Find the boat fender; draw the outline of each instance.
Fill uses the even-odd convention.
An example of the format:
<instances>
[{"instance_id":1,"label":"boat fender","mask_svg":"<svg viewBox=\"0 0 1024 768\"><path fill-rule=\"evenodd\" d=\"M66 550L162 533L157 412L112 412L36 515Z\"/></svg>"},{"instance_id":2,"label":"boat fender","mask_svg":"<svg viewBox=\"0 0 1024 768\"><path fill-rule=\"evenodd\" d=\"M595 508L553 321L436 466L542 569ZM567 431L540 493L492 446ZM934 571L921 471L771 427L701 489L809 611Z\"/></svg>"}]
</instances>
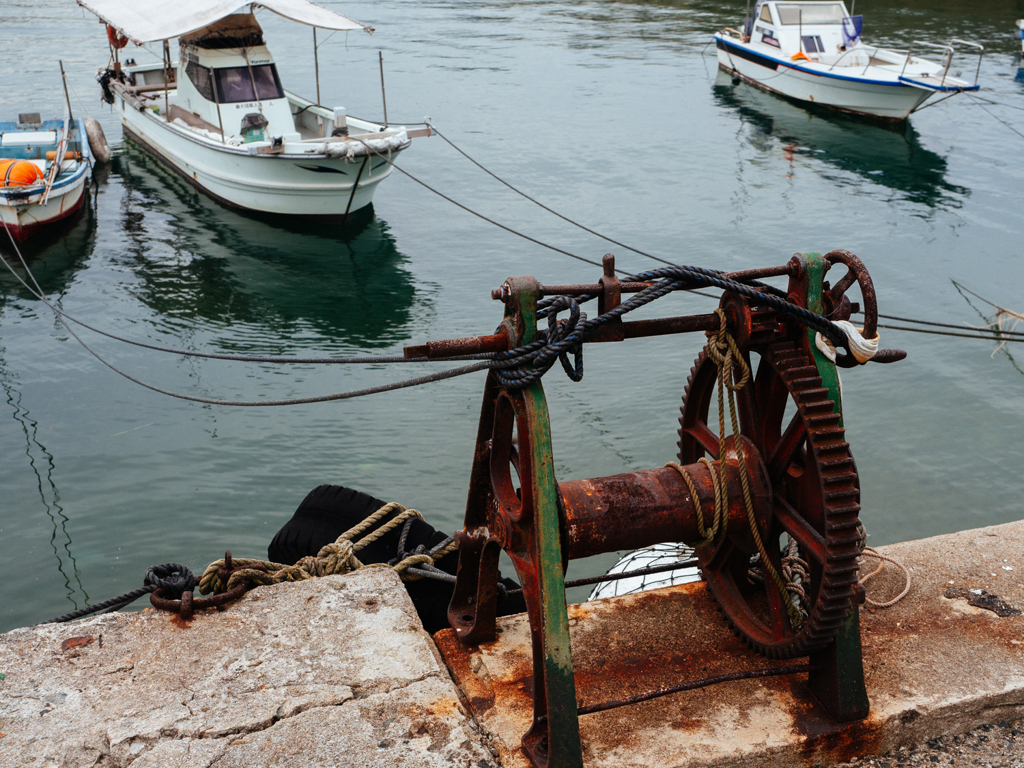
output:
<instances>
[{"instance_id":1,"label":"boat fender","mask_svg":"<svg viewBox=\"0 0 1024 768\"><path fill-rule=\"evenodd\" d=\"M64 154L63 161L79 161L83 158L80 152L68 150ZM56 151L52 150L46 152L46 160L51 161L56 160Z\"/></svg>"},{"instance_id":2,"label":"boat fender","mask_svg":"<svg viewBox=\"0 0 1024 768\"><path fill-rule=\"evenodd\" d=\"M107 24L106 29L107 39L113 49L122 49L128 44L128 38L119 32L116 28L109 24Z\"/></svg>"},{"instance_id":3,"label":"boat fender","mask_svg":"<svg viewBox=\"0 0 1024 768\"><path fill-rule=\"evenodd\" d=\"M296 510L293 516L278 532L268 548L268 557L272 562L292 564L306 556L316 556L320 550L385 505L383 501L356 490L340 486L322 485L310 492ZM432 634L449 626L446 613L455 585L431 579L403 582L426 630ZM356 554L363 564L388 562L396 558L402 528L398 527L365 547ZM413 517L404 549L409 553L422 544L428 550L445 540L446 536L421 519ZM498 616L524 612L526 608L523 596L510 596L498 606ZM436 567L452 575L457 571L458 553L451 553L435 563ZM517 589L519 584L508 578L501 580L507 589ZM378 522L382 525L401 513L396 510Z\"/></svg>"},{"instance_id":4,"label":"boat fender","mask_svg":"<svg viewBox=\"0 0 1024 768\"><path fill-rule=\"evenodd\" d=\"M14 187L29 186L44 179L44 175L40 168L27 160L15 159L0 160L0 177L3 187Z\"/></svg>"},{"instance_id":5,"label":"boat fender","mask_svg":"<svg viewBox=\"0 0 1024 768\"><path fill-rule=\"evenodd\" d=\"M97 162L105 163L110 161L111 156L111 152L101 125L93 117L88 117L85 121L85 129L91 151Z\"/></svg>"}]
</instances>

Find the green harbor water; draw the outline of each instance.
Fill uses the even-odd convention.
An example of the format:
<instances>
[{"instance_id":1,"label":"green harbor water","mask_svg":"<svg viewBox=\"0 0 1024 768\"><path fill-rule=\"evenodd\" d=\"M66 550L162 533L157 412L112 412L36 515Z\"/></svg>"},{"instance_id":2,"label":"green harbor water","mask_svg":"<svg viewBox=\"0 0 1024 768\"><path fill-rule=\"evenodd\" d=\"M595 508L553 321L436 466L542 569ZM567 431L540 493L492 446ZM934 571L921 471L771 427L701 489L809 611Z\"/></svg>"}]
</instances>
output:
<instances>
[{"instance_id":1,"label":"green harbor water","mask_svg":"<svg viewBox=\"0 0 1024 768\"><path fill-rule=\"evenodd\" d=\"M1013 22L1024 15L1024 2L910 1L898 9L874 0L857 2L868 42L906 49L912 40L969 39L984 43L981 102L964 95L922 111L897 130L817 113L718 75L711 33L742 22L741 2L423 2L360 0L325 4L376 28L376 34L338 33L320 48L322 102L374 120L382 116L377 51L384 52L389 120L417 122L426 117L483 164L551 207L625 243L678 263L732 270L785 263L796 250L850 249L870 267L882 313L965 325L990 323L996 311L952 281L1001 306L1024 313L1024 80ZM33 623L139 587L147 565L177 560L198 571L225 551L258 557L310 488L341 483L419 509L437 528L452 531L462 522L484 374L338 403L279 408L225 408L169 399L120 377L83 349L5 269L0 293L0 631ZM70 227L27 243L29 264L49 299L89 325L153 344L209 352L303 356L394 354L413 342L492 332L502 315L489 293L510 275L532 274L545 283L592 282L599 271L475 219L398 173L378 187L373 219L357 232L289 231L238 215L203 196L122 137L117 117L100 100L94 73L109 57L103 27L71 0L8 0L0 6L1 120L32 110L53 118L63 111L58 59L64 59L75 114L99 118L116 152L113 162L95 174L86 208ZM882 346L908 349L907 361L843 372L846 426L862 485L863 519L875 545L1021 519L1024 442L1024 346L882 330ZM587 347L584 381L572 384L556 366L547 377L557 475L564 480L659 466L674 457L680 401L700 334ZM149 384L202 397L247 400L311 396L371 386L438 369L419 366L280 366L189 358L130 347L85 331L81 337L105 360ZM437 189L516 230L591 260L613 251L621 268L640 271L656 263L574 228L514 195L435 138L417 139L398 164ZM287 89L313 95L312 31L263 12L259 15ZM642 313L648 317L711 311L712 299L675 294ZM612 554L572 565L571 576L598 574L617 558ZM142 62L153 54L128 48Z\"/></svg>"}]
</instances>

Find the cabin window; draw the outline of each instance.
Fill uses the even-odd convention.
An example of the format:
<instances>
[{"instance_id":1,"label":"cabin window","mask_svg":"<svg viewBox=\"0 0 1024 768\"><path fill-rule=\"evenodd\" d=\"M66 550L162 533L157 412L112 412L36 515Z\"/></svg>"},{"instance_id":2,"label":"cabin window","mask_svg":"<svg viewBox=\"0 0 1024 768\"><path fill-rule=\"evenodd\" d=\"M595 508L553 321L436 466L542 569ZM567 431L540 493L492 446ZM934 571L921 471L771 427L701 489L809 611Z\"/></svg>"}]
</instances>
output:
<instances>
[{"instance_id":1,"label":"cabin window","mask_svg":"<svg viewBox=\"0 0 1024 768\"><path fill-rule=\"evenodd\" d=\"M763 21L769 24L774 24L774 22L770 10L769 6L767 4L763 6L759 16L759 20Z\"/></svg>"},{"instance_id":2,"label":"cabin window","mask_svg":"<svg viewBox=\"0 0 1024 768\"><path fill-rule=\"evenodd\" d=\"M284 93L274 64L220 68L214 70L220 103L233 103L282 98Z\"/></svg>"},{"instance_id":3,"label":"cabin window","mask_svg":"<svg viewBox=\"0 0 1024 768\"><path fill-rule=\"evenodd\" d=\"M820 36L812 35L802 35L803 51L813 53L819 53L824 52L824 47Z\"/></svg>"},{"instance_id":4,"label":"cabin window","mask_svg":"<svg viewBox=\"0 0 1024 768\"><path fill-rule=\"evenodd\" d=\"M199 65L197 61L190 59L186 65L186 74L200 95L207 100L212 102L216 101L213 89L213 83L210 69Z\"/></svg>"},{"instance_id":5,"label":"cabin window","mask_svg":"<svg viewBox=\"0 0 1024 768\"><path fill-rule=\"evenodd\" d=\"M776 7L780 15L780 21L781 25L816 24L841 24L847 14L842 3L819 3L779 3Z\"/></svg>"}]
</instances>

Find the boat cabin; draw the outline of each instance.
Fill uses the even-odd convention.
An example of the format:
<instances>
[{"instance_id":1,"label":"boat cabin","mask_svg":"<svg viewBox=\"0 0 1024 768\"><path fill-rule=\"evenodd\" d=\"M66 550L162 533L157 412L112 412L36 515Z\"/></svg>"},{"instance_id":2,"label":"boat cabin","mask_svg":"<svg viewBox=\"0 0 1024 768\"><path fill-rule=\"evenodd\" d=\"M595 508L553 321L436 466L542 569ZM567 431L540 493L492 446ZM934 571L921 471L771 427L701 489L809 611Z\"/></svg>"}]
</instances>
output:
<instances>
[{"instance_id":1,"label":"boat cabin","mask_svg":"<svg viewBox=\"0 0 1024 768\"><path fill-rule=\"evenodd\" d=\"M748 30L749 42L771 48L775 55L790 57L802 54L809 60L831 65L842 59L844 64L851 58L848 54L860 35L859 20L850 17L844 3L838 0L803 2L789 2L778 0L764 0L758 2Z\"/></svg>"},{"instance_id":2,"label":"boat cabin","mask_svg":"<svg viewBox=\"0 0 1024 768\"><path fill-rule=\"evenodd\" d=\"M262 29L251 12L230 15L178 39L180 56L177 75L175 105L170 110L170 121L180 120L194 129L205 128L245 143L281 138L286 141L300 140L292 114L273 59L264 41Z\"/></svg>"}]
</instances>

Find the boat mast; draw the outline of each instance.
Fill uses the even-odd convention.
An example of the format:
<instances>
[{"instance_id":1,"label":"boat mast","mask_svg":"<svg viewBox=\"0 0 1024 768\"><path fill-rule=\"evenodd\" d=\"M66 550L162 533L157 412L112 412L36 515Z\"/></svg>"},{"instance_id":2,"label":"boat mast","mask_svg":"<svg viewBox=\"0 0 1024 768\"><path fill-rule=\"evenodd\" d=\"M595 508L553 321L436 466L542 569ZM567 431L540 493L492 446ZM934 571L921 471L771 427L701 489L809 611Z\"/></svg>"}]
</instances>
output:
<instances>
[{"instance_id":1,"label":"boat mast","mask_svg":"<svg viewBox=\"0 0 1024 768\"><path fill-rule=\"evenodd\" d=\"M69 119L71 124L74 122L67 84L65 71L63 65L62 60L59 61L65 97L68 108Z\"/></svg>"},{"instance_id":2,"label":"boat mast","mask_svg":"<svg viewBox=\"0 0 1024 768\"><path fill-rule=\"evenodd\" d=\"M321 105L320 87L319 78L318 50L317 41L317 28L313 26L314 61L315 67L316 91L316 100L317 106Z\"/></svg>"},{"instance_id":3,"label":"boat mast","mask_svg":"<svg viewBox=\"0 0 1024 768\"><path fill-rule=\"evenodd\" d=\"M171 72L170 50L169 41L164 39L163 44L165 90L165 118L169 124L171 121L169 111L169 84Z\"/></svg>"},{"instance_id":4,"label":"boat mast","mask_svg":"<svg viewBox=\"0 0 1024 768\"><path fill-rule=\"evenodd\" d=\"M379 51L379 59L381 82L384 117L384 126L386 129L388 125L386 105L386 98L384 78L383 62L382 51Z\"/></svg>"}]
</instances>

